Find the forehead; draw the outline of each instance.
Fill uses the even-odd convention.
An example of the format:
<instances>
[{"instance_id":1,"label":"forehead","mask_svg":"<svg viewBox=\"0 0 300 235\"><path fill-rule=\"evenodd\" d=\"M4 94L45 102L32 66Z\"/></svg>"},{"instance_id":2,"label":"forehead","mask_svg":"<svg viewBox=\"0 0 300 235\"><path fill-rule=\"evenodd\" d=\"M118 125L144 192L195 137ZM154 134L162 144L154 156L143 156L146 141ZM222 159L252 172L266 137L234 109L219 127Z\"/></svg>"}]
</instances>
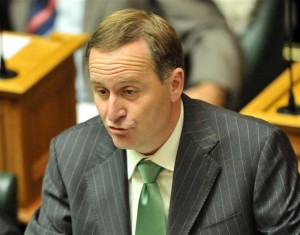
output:
<instances>
[{"instance_id":1,"label":"forehead","mask_svg":"<svg viewBox=\"0 0 300 235\"><path fill-rule=\"evenodd\" d=\"M135 41L124 45L114 50L110 51L102 51L101 49L93 48L91 50L90 55L89 64L92 64L96 62L101 64L101 63L105 64L110 63L114 63L122 61L130 61L138 63L148 63L152 60L148 46L144 40L140 39L140 40Z\"/></svg>"},{"instance_id":2,"label":"forehead","mask_svg":"<svg viewBox=\"0 0 300 235\"><path fill-rule=\"evenodd\" d=\"M154 71L151 58L148 47L145 41L139 40L125 45L112 51L106 52L96 48L93 48L90 53L89 68L90 76L92 80L102 80L107 78L118 77L118 78L135 76L137 77L144 76L145 72L149 72L149 68Z\"/></svg>"}]
</instances>

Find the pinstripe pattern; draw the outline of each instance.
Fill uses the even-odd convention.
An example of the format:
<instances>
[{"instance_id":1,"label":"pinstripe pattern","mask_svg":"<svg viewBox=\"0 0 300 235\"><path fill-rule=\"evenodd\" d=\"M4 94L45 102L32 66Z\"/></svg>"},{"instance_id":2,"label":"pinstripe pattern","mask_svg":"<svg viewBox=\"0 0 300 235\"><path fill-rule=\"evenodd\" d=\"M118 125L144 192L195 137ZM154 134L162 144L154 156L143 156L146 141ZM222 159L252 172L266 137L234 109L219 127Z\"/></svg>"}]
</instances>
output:
<instances>
[{"instance_id":1,"label":"pinstripe pattern","mask_svg":"<svg viewBox=\"0 0 300 235\"><path fill-rule=\"evenodd\" d=\"M185 110L182 136L176 160L167 230L167 234L209 234L213 235L238 234L300 234L300 183L296 159L285 135L278 129L260 120L242 116L233 112L217 108L202 102L195 102L183 96ZM125 151L116 149L98 117L78 125L55 137L51 144L51 155L43 183L43 204L34 216L27 229L26 234L92 234L123 235L130 234L130 222Z\"/></svg>"}]
</instances>

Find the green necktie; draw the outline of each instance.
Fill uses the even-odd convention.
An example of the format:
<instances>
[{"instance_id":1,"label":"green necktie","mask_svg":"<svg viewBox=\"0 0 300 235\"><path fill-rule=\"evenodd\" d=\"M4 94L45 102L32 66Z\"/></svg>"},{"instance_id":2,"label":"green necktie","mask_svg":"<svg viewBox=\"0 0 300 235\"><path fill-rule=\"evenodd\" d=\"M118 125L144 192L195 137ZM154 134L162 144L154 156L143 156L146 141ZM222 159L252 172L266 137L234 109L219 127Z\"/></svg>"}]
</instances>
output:
<instances>
[{"instance_id":1,"label":"green necktie","mask_svg":"<svg viewBox=\"0 0 300 235\"><path fill-rule=\"evenodd\" d=\"M139 201L136 229L136 235L166 235L166 228L163 204L157 183L156 184L156 179L160 172L162 168L158 165L150 161L141 161L138 165L138 169L141 175L144 182Z\"/></svg>"}]
</instances>

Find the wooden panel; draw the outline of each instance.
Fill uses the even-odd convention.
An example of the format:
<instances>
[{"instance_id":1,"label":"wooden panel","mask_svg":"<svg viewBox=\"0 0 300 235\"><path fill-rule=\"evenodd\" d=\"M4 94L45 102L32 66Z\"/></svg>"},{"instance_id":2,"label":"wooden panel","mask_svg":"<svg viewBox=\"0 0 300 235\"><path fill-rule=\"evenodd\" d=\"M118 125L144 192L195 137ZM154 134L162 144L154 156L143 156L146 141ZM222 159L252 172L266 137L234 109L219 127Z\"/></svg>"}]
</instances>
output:
<instances>
[{"instance_id":1,"label":"wooden panel","mask_svg":"<svg viewBox=\"0 0 300 235\"><path fill-rule=\"evenodd\" d=\"M57 65L61 63L88 39L86 34L78 35L72 35L57 33L52 33L49 38L30 35L31 43L28 45L7 61L7 67L8 67L18 72L18 76L16 78L8 80L0 80L0 95L11 96L15 97L23 94L27 92L51 71L55 69ZM30 36L23 34L16 34L20 36ZM11 33L5 32L11 34Z\"/></svg>"},{"instance_id":2,"label":"wooden panel","mask_svg":"<svg viewBox=\"0 0 300 235\"><path fill-rule=\"evenodd\" d=\"M76 123L75 75L76 71L73 59L73 54L74 50L84 43L87 38L86 35L75 36L60 34L53 34L51 38L40 38L34 35L30 44L9 60L8 67L17 70L18 74L16 78L8 80L0 80L0 126L1 130L0 135L0 170L11 171L17 175L18 183L18 202L19 210L18 215L20 222L27 223L40 202L41 188L42 181L49 154L49 145L52 138L60 132Z\"/></svg>"}]
</instances>

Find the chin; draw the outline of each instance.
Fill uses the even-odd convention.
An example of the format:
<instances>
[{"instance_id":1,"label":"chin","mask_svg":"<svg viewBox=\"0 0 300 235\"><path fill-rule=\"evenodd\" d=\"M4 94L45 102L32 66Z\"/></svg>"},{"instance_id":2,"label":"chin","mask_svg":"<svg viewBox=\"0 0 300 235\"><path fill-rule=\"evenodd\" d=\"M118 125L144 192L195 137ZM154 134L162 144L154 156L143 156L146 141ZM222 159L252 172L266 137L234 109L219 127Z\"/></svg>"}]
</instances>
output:
<instances>
[{"instance_id":1,"label":"chin","mask_svg":"<svg viewBox=\"0 0 300 235\"><path fill-rule=\"evenodd\" d=\"M127 141L129 140L121 140L118 138L119 139L113 138L114 145L118 148L121 149L131 149L134 147Z\"/></svg>"}]
</instances>

